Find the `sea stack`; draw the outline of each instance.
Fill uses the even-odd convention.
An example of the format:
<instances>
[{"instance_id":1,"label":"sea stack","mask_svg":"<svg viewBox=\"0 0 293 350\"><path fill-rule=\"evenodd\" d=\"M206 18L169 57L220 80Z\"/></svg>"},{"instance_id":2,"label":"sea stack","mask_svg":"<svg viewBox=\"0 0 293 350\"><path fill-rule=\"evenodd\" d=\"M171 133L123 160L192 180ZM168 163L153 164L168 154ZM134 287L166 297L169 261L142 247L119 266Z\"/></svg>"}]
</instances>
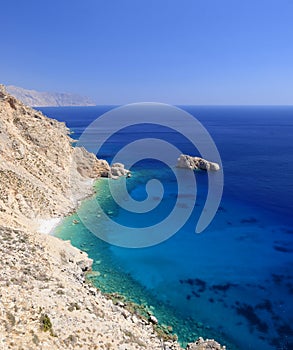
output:
<instances>
[{"instance_id":1,"label":"sea stack","mask_svg":"<svg viewBox=\"0 0 293 350\"><path fill-rule=\"evenodd\" d=\"M220 170L220 167L218 163L208 161L200 157L193 157L189 155L181 154L177 161L177 167L180 168L186 168L192 170L201 170L212 171L216 171Z\"/></svg>"}]
</instances>

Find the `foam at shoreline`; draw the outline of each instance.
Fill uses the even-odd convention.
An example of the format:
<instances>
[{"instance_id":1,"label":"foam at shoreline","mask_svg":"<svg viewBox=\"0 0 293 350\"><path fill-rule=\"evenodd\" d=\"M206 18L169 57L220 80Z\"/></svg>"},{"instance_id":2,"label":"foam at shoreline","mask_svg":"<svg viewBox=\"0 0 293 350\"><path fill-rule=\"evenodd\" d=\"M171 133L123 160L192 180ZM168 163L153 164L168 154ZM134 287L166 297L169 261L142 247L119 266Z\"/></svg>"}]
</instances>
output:
<instances>
[{"instance_id":1,"label":"foam at shoreline","mask_svg":"<svg viewBox=\"0 0 293 350\"><path fill-rule=\"evenodd\" d=\"M44 234L52 234L54 230L61 222L63 218L53 218L49 219L38 219L36 223L37 225L37 232Z\"/></svg>"}]
</instances>

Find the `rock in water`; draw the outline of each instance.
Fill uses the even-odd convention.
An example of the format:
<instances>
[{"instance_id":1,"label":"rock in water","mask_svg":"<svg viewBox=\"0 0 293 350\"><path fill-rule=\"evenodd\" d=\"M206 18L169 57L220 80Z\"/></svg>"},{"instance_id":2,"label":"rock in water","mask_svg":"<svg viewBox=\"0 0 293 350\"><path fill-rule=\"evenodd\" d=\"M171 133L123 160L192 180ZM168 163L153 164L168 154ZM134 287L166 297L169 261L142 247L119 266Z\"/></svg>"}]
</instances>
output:
<instances>
[{"instance_id":1,"label":"rock in water","mask_svg":"<svg viewBox=\"0 0 293 350\"><path fill-rule=\"evenodd\" d=\"M124 164L120 163L114 163L111 167L110 173L110 177L114 179L116 179L122 176L130 177L131 175L130 171L126 169L125 170Z\"/></svg>"},{"instance_id":2,"label":"rock in water","mask_svg":"<svg viewBox=\"0 0 293 350\"><path fill-rule=\"evenodd\" d=\"M196 342L188 344L186 350L225 350L226 348L225 346L221 346L219 343L212 339L207 339L205 340L201 337L199 337Z\"/></svg>"},{"instance_id":3,"label":"rock in water","mask_svg":"<svg viewBox=\"0 0 293 350\"><path fill-rule=\"evenodd\" d=\"M199 157L194 157L187 155L183 154L182 153L178 159L177 166L179 168L185 168L193 170L197 170L197 169L209 171L216 171L220 170L220 165L214 162L211 162Z\"/></svg>"}]
</instances>

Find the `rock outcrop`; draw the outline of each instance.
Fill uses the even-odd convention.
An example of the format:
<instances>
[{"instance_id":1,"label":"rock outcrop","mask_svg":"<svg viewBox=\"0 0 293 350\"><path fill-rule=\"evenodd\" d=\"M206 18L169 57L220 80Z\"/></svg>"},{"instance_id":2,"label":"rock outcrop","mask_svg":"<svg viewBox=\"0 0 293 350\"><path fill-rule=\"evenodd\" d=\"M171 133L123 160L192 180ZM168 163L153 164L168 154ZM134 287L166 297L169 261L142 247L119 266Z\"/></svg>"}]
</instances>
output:
<instances>
[{"instance_id":1,"label":"rock outcrop","mask_svg":"<svg viewBox=\"0 0 293 350\"><path fill-rule=\"evenodd\" d=\"M223 348L220 344L212 339L208 339L204 340L201 336L196 342L188 344L186 350L225 350L226 348L224 345Z\"/></svg>"},{"instance_id":2,"label":"rock outcrop","mask_svg":"<svg viewBox=\"0 0 293 350\"><path fill-rule=\"evenodd\" d=\"M56 106L56 107L63 106L92 106L96 105L91 99L87 97L74 94L67 93L47 92L43 92L32 90L25 89L23 88L10 85L6 87L7 91L8 92L26 105L33 107Z\"/></svg>"},{"instance_id":3,"label":"rock outcrop","mask_svg":"<svg viewBox=\"0 0 293 350\"><path fill-rule=\"evenodd\" d=\"M185 168L193 170L197 170L216 171L220 170L220 168L219 164L205 160L205 159L198 157L194 157L187 155L183 154L182 153L178 159L177 166L179 168Z\"/></svg>"},{"instance_id":4,"label":"rock outcrop","mask_svg":"<svg viewBox=\"0 0 293 350\"><path fill-rule=\"evenodd\" d=\"M125 169L124 164L120 163L113 163L110 170L110 176L112 179L116 179L122 176L130 177L131 176L131 172L129 170Z\"/></svg>"},{"instance_id":5,"label":"rock outcrop","mask_svg":"<svg viewBox=\"0 0 293 350\"><path fill-rule=\"evenodd\" d=\"M10 95L6 93L4 87L0 86L0 221L14 228L25 227L32 228L36 220L62 216L66 215L75 208L78 201L91 193L93 180L100 176L108 176L110 168L106 161L97 159L94 155L82 149L72 147L73 140L69 137L69 131L65 124L46 117L40 112L27 107Z\"/></svg>"},{"instance_id":6,"label":"rock outcrop","mask_svg":"<svg viewBox=\"0 0 293 350\"><path fill-rule=\"evenodd\" d=\"M98 176L108 176L111 170L107 162L99 160L84 149L72 148L72 142L65 124L47 118L43 114L25 106L13 97L6 93L4 87L0 85L0 253L1 257L0 282L0 348L11 350L17 349L34 350L96 349L129 350L141 349L148 350L182 350L177 342L163 340L155 330L157 319L147 321L130 313L123 303L116 305L85 281L85 272L91 269L92 261L87 254L52 236L41 234L36 231L37 220L43 218L61 217L75 208L79 199L91 193L92 180ZM220 349L214 341L206 341L207 346L203 349L201 341L190 345L192 350L207 349ZM117 174L127 175L126 170L119 164Z\"/></svg>"}]
</instances>

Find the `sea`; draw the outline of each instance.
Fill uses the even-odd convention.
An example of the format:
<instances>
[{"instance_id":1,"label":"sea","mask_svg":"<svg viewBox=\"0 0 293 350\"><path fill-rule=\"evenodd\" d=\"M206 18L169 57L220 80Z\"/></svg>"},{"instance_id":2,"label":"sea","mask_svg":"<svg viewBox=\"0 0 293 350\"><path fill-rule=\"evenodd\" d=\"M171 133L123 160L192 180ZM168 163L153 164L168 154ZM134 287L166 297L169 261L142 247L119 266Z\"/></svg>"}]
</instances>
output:
<instances>
[{"instance_id":1,"label":"sea","mask_svg":"<svg viewBox=\"0 0 293 350\"><path fill-rule=\"evenodd\" d=\"M175 158L173 168L152 157L140 160L131 167L132 176L125 180L129 194L135 201L143 201L148 197L147 184L152 178L162 183L163 195L150 194L155 207L147 213L132 213L118 205L110 192L109 183L114 181L118 189L120 180L98 179L95 184L95 195L82 203L79 211L68 217L56 228L54 234L86 252L94 260L93 271L88 277L95 286L106 293L119 293L129 300L145 305L156 317L163 326L177 334L180 342L183 346L200 336L215 339L232 350L251 350L293 349L293 138L293 106L178 106L199 120L211 136L221 157L224 176L223 195L215 217L203 232L195 234L195 227L206 200L209 175L204 171L194 171L197 186L196 203L191 214L182 227L167 239L156 245L134 249L114 245L103 240L103 236L92 233L85 221L96 227L98 232L105 233L109 228L108 221L97 212L95 203L99 202L100 206L110 219L123 225L138 229L155 224L164 219L176 204L177 191L176 172L192 172L191 170L177 169ZM116 132L99 150L97 156L111 162L119 150L135 140L152 137L174 144L187 154L200 156L188 141L174 130L150 124L140 124L138 116L137 125ZM54 107L39 108L45 115L66 123L71 132L71 137L78 140L89 125L108 111L114 110L117 106L97 106L93 107ZM186 179L182 210L192 204L192 191ZM80 219L81 213L85 219Z\"/></svg>"}]
</instances>

